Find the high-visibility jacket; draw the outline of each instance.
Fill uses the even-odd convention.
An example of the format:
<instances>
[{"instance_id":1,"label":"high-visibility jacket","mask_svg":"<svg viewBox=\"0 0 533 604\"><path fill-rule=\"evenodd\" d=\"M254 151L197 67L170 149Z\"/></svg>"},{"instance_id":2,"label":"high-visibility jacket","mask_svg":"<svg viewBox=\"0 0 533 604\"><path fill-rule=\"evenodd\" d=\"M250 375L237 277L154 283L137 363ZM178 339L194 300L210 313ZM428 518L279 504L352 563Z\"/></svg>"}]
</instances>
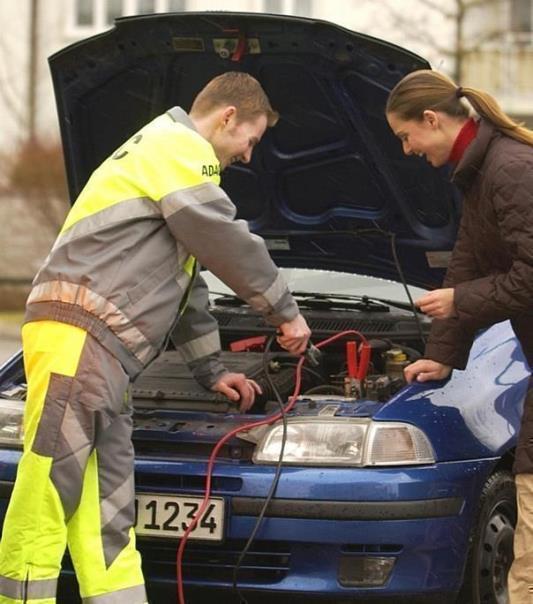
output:
<instances>
[{"instance_id":1,"label":"high-visibility jacket","mask_svg":"<svg viewBox=\"0 0 533 604\"><path fill-rule=\"evenodd\" d=\"M174 338L186 360L207 385L212 385L224 369L217 360L220 344L216 323L207 311L207 287L198 276L195 280L191 257L210 270L275 326L296 317L298 309L282 277L270 257L263 240L250 232L245 221L235 219L236 208L220 187L220 167L212 145L197 132L192 121L182 109L175 107L152 121L134 135L95 170L73 206L47 259L35 278L27 304L26 321L51 320L73 324L86 330L119 359L132 379L159 353L186 296L189 300Z\"/></svg>"}]
</instances>

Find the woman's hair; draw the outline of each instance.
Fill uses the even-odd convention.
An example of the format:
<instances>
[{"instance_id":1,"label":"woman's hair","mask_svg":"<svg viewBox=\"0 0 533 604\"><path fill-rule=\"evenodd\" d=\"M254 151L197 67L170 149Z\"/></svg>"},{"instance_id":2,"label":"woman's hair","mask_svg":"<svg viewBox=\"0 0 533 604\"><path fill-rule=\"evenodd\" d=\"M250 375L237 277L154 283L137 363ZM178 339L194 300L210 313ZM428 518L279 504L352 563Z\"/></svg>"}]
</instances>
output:
<instances>
[{"instance_id":1,"label":"woman's hair","mask_svg":"<svg viewBox=\"0 0 533 604\"><path fill-rule=\"evenodd\" d=\"M424 110L441 111L452 117L469 117L468 107L461 101L461 97L465 97L479 116L492 123L494 127L506 135L516 140L533 146L533 131L516 122L506 115L492 96L485 92L471 87L458 86L447 76L436 71L428 70L419 70L406 75L391 91L386 104L386 114L392 113L404 120L422 120Z\"/></svg>"},{"instance_id":2,"label":"woman's hair","mask_svg":"<svg viewBox=\"0 0 533 604\"><path fill-rule=\"evenodd\" d=\"M239 122L257 119L260 115L266 115L268 127L276 125L280 115L272 109L269 99L258 81L247 73L231 71L213 78L197 95L191 108L191 113L203 116L220 107L232 105L236 107Z\"/></svg>"}]
</instances>

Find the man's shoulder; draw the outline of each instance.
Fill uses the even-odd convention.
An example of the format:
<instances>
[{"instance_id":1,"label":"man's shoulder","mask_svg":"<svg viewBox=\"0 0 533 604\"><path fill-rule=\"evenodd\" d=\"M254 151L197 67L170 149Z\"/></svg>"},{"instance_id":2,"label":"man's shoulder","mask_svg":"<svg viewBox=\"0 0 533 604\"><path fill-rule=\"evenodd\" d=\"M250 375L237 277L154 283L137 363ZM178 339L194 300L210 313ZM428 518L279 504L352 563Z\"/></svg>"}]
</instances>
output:
<instances>
[{"instance_id":1,"label":"man's shoulder","mask_svg":"<svg viewBox=\"0 0 533 604\"><path fill-rule=\"evenodd\" d=\"M221 167L211 144L194 129L179 121L175 121L167 114L163 114L148 124L145 130L147 139L151 141L154 149L173 157L175 161L194 169L200 177L218 182L221 174Z\"/></svg>"}]
</instances>

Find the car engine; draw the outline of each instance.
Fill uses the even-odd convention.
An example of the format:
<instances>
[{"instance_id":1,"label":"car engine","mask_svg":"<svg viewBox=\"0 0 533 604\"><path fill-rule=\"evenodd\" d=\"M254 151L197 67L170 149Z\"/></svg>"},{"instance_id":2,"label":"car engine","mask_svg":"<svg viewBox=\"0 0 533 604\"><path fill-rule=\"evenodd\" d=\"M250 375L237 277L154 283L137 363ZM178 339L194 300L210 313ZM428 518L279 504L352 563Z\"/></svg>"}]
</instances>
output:
<instances>
[{"instance_id":1,"label":"car engine","mask_svg":"<svg viewBox=\"0 0 533 604\"><path fill-rule=\"evenodd\" d=\"M423 349L421 333L428 333L430 321L423 316L417 321L411 311L366 299L333 301L327 297L314 297L298 302L313 333L313 341L317 343L343 331L357 331L368 340L370 355L367 372L363 380L356 384L347 379L349 374L348 348L358 345L358 337L347 337L324 347L316 366L306 362L303 366L300 395L306 397L324 396L385 402L404 385L403 370L405 366L420 357ZM274 339L269 350L265 352L269 336L274 335L272 328L266 327L262 317L236 298L228 296L217 299L211 311L219 323L222 345L221 361L229 371L245 374L261 386L263 394L257 397L252 413L267 413L277 408L275 389L284 402L294 392L295 370L298 359L278 347ZM196 382L177 350L168 349L140 375L134 384L133 395L137 407L197 410L227 412L238 408L222 395L205 389Z\"/></svg>"}]
</instances>

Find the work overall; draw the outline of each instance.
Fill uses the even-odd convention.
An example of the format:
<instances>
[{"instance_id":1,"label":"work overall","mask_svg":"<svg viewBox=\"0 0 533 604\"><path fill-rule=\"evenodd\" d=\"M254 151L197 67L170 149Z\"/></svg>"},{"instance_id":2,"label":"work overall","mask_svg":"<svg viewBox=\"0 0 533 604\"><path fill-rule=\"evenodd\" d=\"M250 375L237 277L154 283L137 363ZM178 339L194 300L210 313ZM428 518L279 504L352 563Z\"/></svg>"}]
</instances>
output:
<instances>
[{"instance_id":1,"label":"work overall","mask_svg":"<svg viewBox=\"0 0 533 604\"><path fill-rule=\"evenodd\" d=\"M129 380L156 355L177 313L182 314L197 271L195 259L181 248L174 239L159 228L154 236L154 204L133 191L112 188L119 179L114 177L99 183L96 194L81 196L71 212L45 266L35 280L22 333L25 369L28 388L24 420L24 449L5 520L0 549L0 604L26 603L53 604L56 600L56 586L66 545L72 559L84 604L143 604L147 601L140 557L135 545L134 468ZM184 328L184 341L190 336L201 356L213 351L200 344L207 339L218 349L219 343L197 316L195 326ZM128 244L154 265L145 267L129 252L130 276L122 259L113 260L113 248L123 255L124 239L130 235L141 239ZM75 275L79 263L92 255L91 272L98 277L85 289L84 277ZM151 328L160 330L156 335L136 328L142 321L126 312L151 315ZM131 224L122 226L120 245L113 245L108 233L118 231L117 217ZM122 170L129 160L136 161L131 170L143 175L133 154L118 156ZM144 213L150 220L131 225L132 215ZM109 274L116 274L115 279L117 294L114 298L109 286ZM150 312L149 304L163 307L162 296L167 303L162 313ZM64 281L50 281L53 265ZM109 160L100 171L116 169L117 161ZM103 283L107 289L106 302L97 287ZM117 295L124 297L124 310L115 302ZM208 332L205 338L193 331L199 328ZM192 359L186 346L184 342L184 358ZM97 256L90 254L93 247L101 250ZM101 219L107 213L107 224Z\"/></svg>"},{"instance_id":2,"label":"work overall","mask_svg":"<svg viewBox=\"0 0 533 604\"><path fill-rule=\"evenodd\" d=\"M23 336L25 368L28 382L24 448L0 546L0 604L19 602L52 604L63 551L67 542L85 604L143 604L146 600L140 564L133 533L133 453L131 443L131 410L127 397L128 385L162 350L179 312L185 310L171 338L198 381L209 389L226 370L219 359L220 345L217 322L208 311L208 290L200 275L192 276L195 257L275 326L294 318L299 311L261 238L251 234L245 221L235 219L236 208L218 185L220 166L211 144L198 134L186 113L177 107L151 121L95 170L73 206L50 253L33 282L27 304Z\"/></svg>"}]
</instances>

